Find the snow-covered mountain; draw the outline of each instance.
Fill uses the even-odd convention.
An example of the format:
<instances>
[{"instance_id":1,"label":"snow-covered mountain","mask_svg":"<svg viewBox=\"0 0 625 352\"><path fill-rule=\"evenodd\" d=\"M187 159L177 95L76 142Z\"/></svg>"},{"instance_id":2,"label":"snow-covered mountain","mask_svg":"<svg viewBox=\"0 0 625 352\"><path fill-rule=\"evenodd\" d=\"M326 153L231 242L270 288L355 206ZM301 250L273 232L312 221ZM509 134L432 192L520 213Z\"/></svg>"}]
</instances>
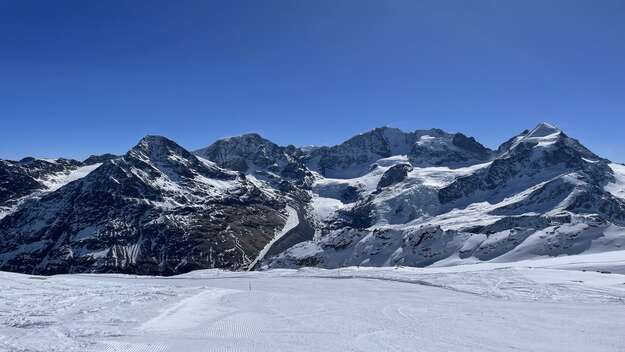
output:
<instances>
[{"instance_id":1,"label":"snow-covered mountain","mask_svg":"<svg viewBox=\"0 0 625 352\"><path fill-rule=\"evenodd\" d=\"M491 156L492 152L473 139L460 133L450 134L439 129L419 130L407 133L395 128L383 127L356 136L339 145L314 149L307 154L306 161L310 169L319 172L322 176L337 178L351 178L364 175L374 166L377 160L399 155L404 155L408 157L412 164L420 166L444 166L455 167L486 160Z\"/></svg>"},{"instance_id":2,"label":"snow-covered mountain","mask_svg":"<svg viewBox=\"0 0 625 352\"><path fill-rule=\"evenodd\" d=\"M312 173L307 169L302 160L304 155L303 151L291 145L285 147L279 146L255 133L251 133L235 137L231 137L219 140L205 148L195 151L196 155L216 163L221 167L250 174L274 184L278 184L284 181L294 182L300 188L308 188L312 180Z\"/></svg>"},{"instance_id":3,"label":"snow-covered mountain","mask_svg":"<svg viewBox=\"0 0 625 352\"><path fill-rule=\"evenodd\" d=\"M616 250L625 246L625 167L601 158L554 126L543 123L508 140L496 150L487 149L473 138L436 129L407 132L392 128L378 128L331 147L300 148L279 146L255 133L223 139L192 153L164 137L147 136L123 156L108 155L91 157L83 162L64 160L48 161L28 158L18 162L0 161L0 203L5 215L0 221L0 269L32 273L82 272L87 271L169 274L214 267L234 269L311 266L319 267L452 264L485 261L513 261L532 257Z\"/></svg>"},{"instance_id":4,"label":"snow-covered mountain","mask_svg":"<svg viewBox=\"0 0 625 352\"><path fill-rule=\"evenodd\" d=\"M146 136L123 157L107 161L87 175L35 200L27 202L0 222L0 267L5 270L42 273L97 271L102 272L129 272L147 274L168 274L210 267L242 268L249 264L286 220L285 204L279 196L263 189L240 173L219 168L214 163L201 159L164 137Z\"/></svg>"},{"instance_id":5,"label":"snow-covered mountain","mask_svg":"<svg viewBox=\"0 0 625 352\"><path fill-rule=\"evenodd\" d=\"M410 155L384 156L371 164L370 172L355 178L345 179L319 178L313 185L313 202L321 224L316 240L300 243L268 261L268 267L294 267L304 265L331 267L351 265L402 265L425 266L437 262L451 264L488 260L511 261L538 256L552 256L614 250L625 247L625 199L622 189L625 168L599 157L555 127L544 123L503 143L489 160L474 159L462 167L434 166L421 162L415 163ZM359 195L346 200L345 193Z\"/></svg>"},{"instance_id":6,"label":"snow-covered mountain","mask_svg":"<svg viewBox=\"0 0 625 352\"><path fill-rule=\"evenodd\" d=\"M75 160L61 158L57 159L39 159L28 157L18 161L0 160L0 219L17 208L20 203L26 200L57 189L63 185L84 176L97 167L104 161L116 157L111 154L91 156L82 162Z\"/></svg>"}]
</instances>

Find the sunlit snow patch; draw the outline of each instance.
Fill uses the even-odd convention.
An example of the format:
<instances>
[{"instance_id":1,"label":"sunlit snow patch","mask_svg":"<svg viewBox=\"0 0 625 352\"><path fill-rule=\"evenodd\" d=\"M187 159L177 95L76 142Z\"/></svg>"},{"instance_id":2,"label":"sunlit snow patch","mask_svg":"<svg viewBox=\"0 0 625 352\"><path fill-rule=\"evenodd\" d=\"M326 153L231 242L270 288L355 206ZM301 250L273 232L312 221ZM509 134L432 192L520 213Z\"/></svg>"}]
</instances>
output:
<instances>
[{"instance_id":1,"label":"sunlit snow patch","mask_svg":"<svg viewBox=\"0 0 625 352\"><path fill-rule=\"evenodd\" d=\"M610 168L614 171L615 182L610 183L606 185L604 189L616 197L625 200L625 165L613 163L609 164Z\"/></svg>"}]
</instances>

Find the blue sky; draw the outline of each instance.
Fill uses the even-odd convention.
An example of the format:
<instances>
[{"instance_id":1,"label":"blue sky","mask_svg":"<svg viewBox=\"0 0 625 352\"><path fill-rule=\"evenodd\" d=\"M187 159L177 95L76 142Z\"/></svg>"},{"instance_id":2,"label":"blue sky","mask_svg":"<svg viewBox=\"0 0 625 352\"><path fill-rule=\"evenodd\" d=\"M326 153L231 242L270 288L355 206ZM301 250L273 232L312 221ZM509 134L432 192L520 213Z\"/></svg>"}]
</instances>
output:
<instances>
[{"instance_id":1,"label":"blue sky","mask_svg":"<svg viewBox=\"0 0 625 352\"><path fill-rule=\"evenodd\" d=\"M217 138L255 131L280 144L335 144L359 132L386 125L412 130L436 127L473 136L490 148L543 120L557 125L600 155L625 163L625 0L424 1L420 0L367 1L363 0L267 1L37 1L0 1L0 158L20 158L24 156L83 158L92 153L123 153L146 134L163 134L190 149L206 146Z\"/></svg>"}]
</instances>

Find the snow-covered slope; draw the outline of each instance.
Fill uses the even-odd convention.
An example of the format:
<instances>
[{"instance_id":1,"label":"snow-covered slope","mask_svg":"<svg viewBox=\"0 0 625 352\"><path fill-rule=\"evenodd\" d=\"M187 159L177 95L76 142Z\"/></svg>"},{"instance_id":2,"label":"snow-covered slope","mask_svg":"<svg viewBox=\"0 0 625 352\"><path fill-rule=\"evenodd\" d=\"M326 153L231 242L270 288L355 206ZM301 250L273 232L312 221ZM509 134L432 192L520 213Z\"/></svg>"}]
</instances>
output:
<instances>
[{"instance_id":1,"label":"snow-covered slope","mask_svg":"<svg viewBox=\"0 0 625 352\"><path fill-rule=\"evenodd\" d=\"M216 270L203 270L169 278L141 277L116 274L36 276L0 272L0 350L44 352L201 351L411 351L441 352L446 351L555 351L612 352L625 350L625 314L623 308L625 293L625 271L625 251L505 264L490 263L442 268L361 268L282 270L239 273Z\"/></svg>"},{"instance_id":2,"label":"snow-covered slope","mask_svg":"<svg viewBox=\"0 0 625 352\"><path fill-rule=\"evenodd\" d=\"M552 125L543 123L503 144L492 160L462 167L422 166L407 155L381 158L368 165L366 174L350 179L333 179L320 177L313 185L313 204L321 224L316 240L301 243L266 261L265 267L294 267L310 265L332 268L349 265L381 266L390 265L426 266L439 262L456 264L490 260L511 261L537 257L617 250L625 247L625 207L622 167L599 157Z\"/></svg>"},{"instance_id":3,"label":"snow-covered slope","mask_svg":"<svg viewBox=\"0 0 625 352\"><path fill-rule=\"evenodd\" d=\"M614 175L614 180L606 185L604 189L611 194L616 197L620 199L625 201L625 165L612 163L608 166L611 168Z\"/></svg>"},{"instance_id":4,"label":"snow-covered slope","mask_svg":"<svg viewBox=\"0 0 625 352\"><path fill-rule=\"evenodd\" d=\"M47 178L40 181L47 189L47 191L54 191L71 182L77 180L86 176L91 172L99 167L102 163L96 163L91 165L81 166L67 172L58 173L48 176Z\"/></svg>"}]
</instances>

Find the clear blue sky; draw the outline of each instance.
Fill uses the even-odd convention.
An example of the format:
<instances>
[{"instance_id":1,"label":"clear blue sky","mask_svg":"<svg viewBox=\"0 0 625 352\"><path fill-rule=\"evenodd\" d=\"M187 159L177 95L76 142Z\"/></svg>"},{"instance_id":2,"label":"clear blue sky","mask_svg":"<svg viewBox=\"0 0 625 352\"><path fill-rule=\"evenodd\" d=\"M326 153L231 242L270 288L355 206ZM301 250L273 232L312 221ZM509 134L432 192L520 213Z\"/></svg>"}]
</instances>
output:
<instances>
[{"instance_id":1,"label":"clear blue sky","mask_svg":"<svg viewBox=\"0 0 625 352\"><path fill-rule=\"evenodd\" d=\"M221 137L256 131L280 144L335 144L359 132L387 124L407 130L436 127L471 135L491 147L543 120L557 125L602 156L625 162L625 0L522 0L442 1L400 0L170 1L33 1L0 1L0 158L20 158L25 156L82 158L92 153L123 153L146 134L163 134L190 149L202 147Z\"/></svg>"}]
</instances>

